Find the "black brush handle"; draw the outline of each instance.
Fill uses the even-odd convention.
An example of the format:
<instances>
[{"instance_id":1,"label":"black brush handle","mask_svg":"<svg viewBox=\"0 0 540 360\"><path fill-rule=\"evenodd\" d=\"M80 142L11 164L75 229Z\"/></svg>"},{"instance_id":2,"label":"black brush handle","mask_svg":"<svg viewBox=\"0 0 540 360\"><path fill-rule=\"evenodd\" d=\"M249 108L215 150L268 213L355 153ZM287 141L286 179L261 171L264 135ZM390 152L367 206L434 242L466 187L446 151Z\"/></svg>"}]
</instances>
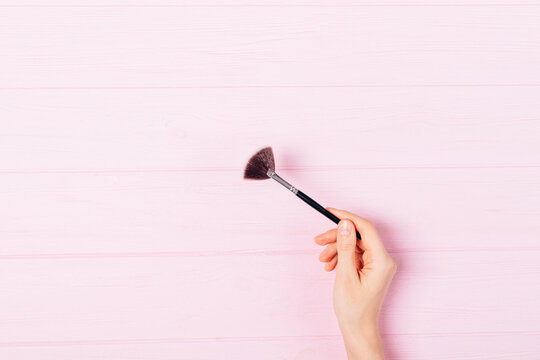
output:
<instances>
[{"instance_id":1,"label":"black brush handle","mask_svg":"<svg viewBox=\"0 0 540 360\"><path fill-rule=\"evenodd\" d=\"M340 219L336 216L327 210L321 205L304 193L302 191L298 190L296 194L298 197L308 204L313 208L337 224L340 222ZM361 237L358 231L356 231L356 235L358 240L361 240Z\"/></svg>"}]
</instances>

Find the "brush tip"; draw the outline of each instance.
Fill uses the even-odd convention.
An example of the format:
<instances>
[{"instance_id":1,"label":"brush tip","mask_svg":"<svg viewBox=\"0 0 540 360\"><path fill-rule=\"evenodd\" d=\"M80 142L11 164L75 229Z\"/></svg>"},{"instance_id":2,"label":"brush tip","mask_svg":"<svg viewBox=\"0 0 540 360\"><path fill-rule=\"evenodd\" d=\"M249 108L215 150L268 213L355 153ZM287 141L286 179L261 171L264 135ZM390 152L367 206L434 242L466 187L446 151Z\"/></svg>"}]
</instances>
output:
<instances>
[{"instance_id":1,"label":"brush tip","mask_svg":"<svg viewBox=\"0 0 540 360\"><path fill-rule=\"evenodd\" d=\"M275 164L273 152L272 148L270 146L263 148L254 154L249 160L244 171L244 179L263 180L269 178L267 174L268 170L275 170Z\"/></svg>"}]
</instances>

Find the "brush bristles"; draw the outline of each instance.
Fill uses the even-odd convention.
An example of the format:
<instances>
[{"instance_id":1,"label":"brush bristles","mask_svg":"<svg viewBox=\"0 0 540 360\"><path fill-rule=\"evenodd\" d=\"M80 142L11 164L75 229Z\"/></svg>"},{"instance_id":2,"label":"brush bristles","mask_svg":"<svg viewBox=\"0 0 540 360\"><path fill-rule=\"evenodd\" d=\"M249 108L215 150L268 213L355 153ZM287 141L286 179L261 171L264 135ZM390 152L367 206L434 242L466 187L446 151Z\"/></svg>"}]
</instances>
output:
<instances>
[{"instance_id":1,"label":"brush bristles","mask_svg":"<svg viewBox=\"0 0 540 360\"><path fill-rule=\"evenodd\" d=\"M267 147L260 150L255 154L251 157L246 166L244 173L244 178L247 179L261 180L269 178L267 174L268 170L275 170L275 165L273 152L271 147Z\"/></svg>"}]
</instances>

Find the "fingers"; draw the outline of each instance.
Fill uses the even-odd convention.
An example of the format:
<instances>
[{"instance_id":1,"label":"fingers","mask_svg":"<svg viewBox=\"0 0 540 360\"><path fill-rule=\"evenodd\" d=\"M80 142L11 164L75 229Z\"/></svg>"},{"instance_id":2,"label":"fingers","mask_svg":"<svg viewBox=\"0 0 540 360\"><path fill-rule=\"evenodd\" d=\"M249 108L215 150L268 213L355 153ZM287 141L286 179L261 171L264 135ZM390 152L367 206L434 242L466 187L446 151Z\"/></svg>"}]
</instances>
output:
<instances>
[{"instance_id":1,"label":"fingers","mask_svg":"<svg viewBox=\"0 0 540 360\"><path fill-rule=\"evenodd\" d=\"M334 241L328 244L319 255L319 261L326 263L324 267L325 271L330 271L334 270L338 260L337 253L337 244L336 242L337 238L334 238ZM355 250L356 254L357 268L359 271L363 265L362 256L363 252L358 246L358 240L357 242L357 246ZM319 236L329 233L337 234L337 229L334 229L326 233Z\"/></svg>"},{"instance_id":2,"label":"fingers","mask_svg":"<svg viewBox=\"0 0 540 360\"><path fill-rule=\"evenodd\" d=\"M328 262L332 260L337 254L337 248L336 243L331 243L322 251L318 259L322 262Z\"/></svg>"},{"instance_id":3,"label":"fingers","mask_svg":"<svg viewBox=\"0 0 540 360\"><path fill-rule=\"evenodd\" d=\"M336 239L337 229L334 228L324 233L317 235L314 239L316 243L323 246L327 245L325 249L323 250L319 256L319 260L326 263L324 267L325 271L332 271L336 267L337 261L337 248Z\"/></svg>"},{"instance_id":4,"label":"fingers","mask_svg":"<svg viewBox=\"0 0 540 360\"><path fill-rule=\"evenodd\" d=\"M338 229L334 228L322 234L317 235L314 239L317 244L322 245L326 245L330 243L336 242L336 238L337 230Z\"/></svg>"},{"instance_id":5,"label":"fingers","mask_svg":"<svg viewBox=\"0 0 540 360\"><path fill-rule=\"evenodd\" d=\"M339 257L335 256L328 262L327 262L324 268L327 271L331 271L335 268L337 264L338 258Z\"/></svg>"},{"instance_id":6,"label":"fingers","mask_svg":"<svg viewBox=\"0 0 540 360\"><path fill-rule=\"evenodd\" d=\"M352 221L345 219L338 224L337 235L337 251L339 259L336 267L338 276L342 278L358 278L356 251L356 244L357 240L356 238L355 227Z\"/></svg>"},{"instance_id":7,"label":"fingers","mask_svg":"<svg viewBox=\"0 0 540 360\"><path fill-rule=\"evenodd\" d=\"M373 225L369 221L347 211L331 208L329 206L328 210L341 219L346 219L351 220L358 231L361 235L362 239L359 243L359 247L365 251L369 249L374 257L382 256L386 256L387 254L383 244L378 235Z\"/></svg>"}]
</instances>

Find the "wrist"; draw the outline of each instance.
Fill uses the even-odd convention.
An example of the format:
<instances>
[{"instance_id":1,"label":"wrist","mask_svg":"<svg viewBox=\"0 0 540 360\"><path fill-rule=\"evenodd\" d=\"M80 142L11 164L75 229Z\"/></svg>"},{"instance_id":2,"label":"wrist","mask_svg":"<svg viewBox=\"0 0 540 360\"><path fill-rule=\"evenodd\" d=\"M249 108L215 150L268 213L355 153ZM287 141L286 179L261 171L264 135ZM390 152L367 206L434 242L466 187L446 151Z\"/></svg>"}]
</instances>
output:
<instances>
[{"instance_id":1,"label":"wrist","mask_svg":"<svg viewBox=\"0 0 540 360\"><path fill-rule=\"evenodd\" d=\"M352 324L340 324L340 326L343 336L349 360L384 360L382 342L378 329L377 323L376 321L352 326Z\"/></svg>"}]
</instances>

